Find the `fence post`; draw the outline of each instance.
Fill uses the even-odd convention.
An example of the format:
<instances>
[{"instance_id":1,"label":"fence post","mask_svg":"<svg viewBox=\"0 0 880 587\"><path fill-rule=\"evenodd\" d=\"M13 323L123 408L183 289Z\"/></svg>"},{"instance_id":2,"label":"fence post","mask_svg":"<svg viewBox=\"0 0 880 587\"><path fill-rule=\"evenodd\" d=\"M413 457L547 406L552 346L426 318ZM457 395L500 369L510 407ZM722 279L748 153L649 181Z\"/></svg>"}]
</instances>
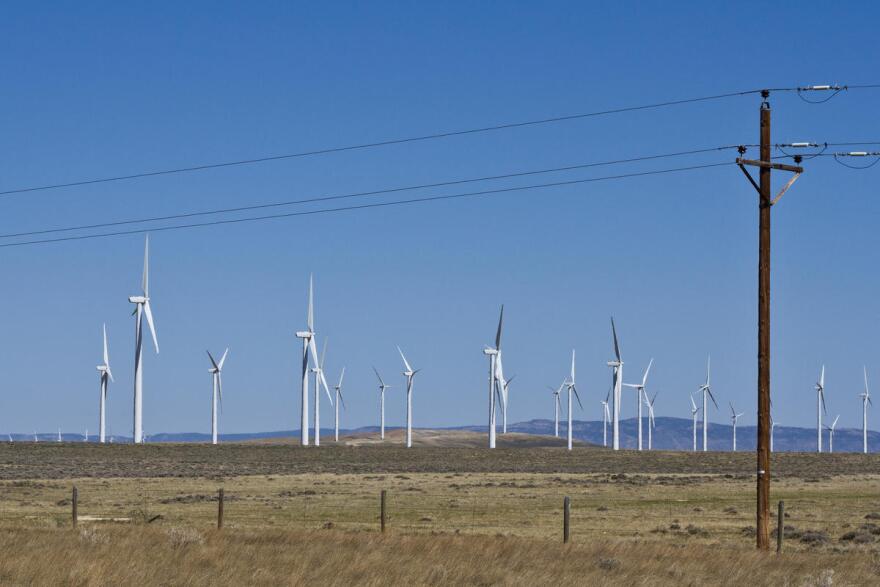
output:
<instances>
[{"instance_id":1,"label":"fence post","mask_svg":"<svg viewBox=\"0 0 880 587\"><path fill-rule=\"evenodd\" d=\"M380 495L380 528L382 533L384 533L386 528L386 498L387 492L383 488Z\"/></svg>"},{"instance_id":2,"label":"fence post","mask_svg":"<svg viewBox=\"0 0 880 587\"><path fill-rule=\"evenodd\" d=\"M220 487L218 494L218 509L217 528L222 530L224 519L224 489Z\"/></svg>"},{"instance_id":3,"label":"fence post","mask_svg":"<svg viewBox=\"0 0 880 587\"><path fill-rule=\"evenodd\" d=\"M570 539L570 497L565 495L564 500L563 530L563 540L565 544L569 543Z\"/></svg>"},{"instance_id":4,"label":"fence post","mask_svg":"<svg viewBox=\"0 0 880 587\"><path fill-rule=\"evenodd\" d=\"M777 553L781 553L783 549L784 525L784 501L780 500L778 504L777 538Z\"/></svg>"},{"instance_id":5,"label":"fence post","mask_svg":"<svg viewBox=\"0 0 880 587\"><path fill-rule=\"evenodd\" d=\"M73 528L77 528L78 518L78 490L76 486L73 486L72 493L72 524Z\"/></svg>"}]
</instances>

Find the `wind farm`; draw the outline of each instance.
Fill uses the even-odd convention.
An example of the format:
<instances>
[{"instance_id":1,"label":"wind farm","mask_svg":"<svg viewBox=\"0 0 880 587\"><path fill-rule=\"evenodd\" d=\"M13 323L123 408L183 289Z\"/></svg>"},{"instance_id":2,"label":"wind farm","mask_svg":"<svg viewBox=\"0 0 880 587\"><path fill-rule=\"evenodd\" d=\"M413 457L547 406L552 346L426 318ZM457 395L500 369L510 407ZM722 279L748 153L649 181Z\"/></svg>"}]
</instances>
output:
<instances>
[{"instance_id":1,"label":"wind farm","mask_svg":"<svg viewBox=\"0 0 880 587\"><path fill-rule=\"evenodd\" d=\"M875 318L880 310L876 186L880 171L880 82L873 53L852 40L875 38L880 6L782 6L749 2L735 6L545 4L502 7L489 3L344 4L291 2L192 6L114 4L44 9L18 2L4 12L3 158L0 191L0 585L609 585L875 585L880 577L880 422L871 391L880 368Z\"/></svg>"}]
</instances>

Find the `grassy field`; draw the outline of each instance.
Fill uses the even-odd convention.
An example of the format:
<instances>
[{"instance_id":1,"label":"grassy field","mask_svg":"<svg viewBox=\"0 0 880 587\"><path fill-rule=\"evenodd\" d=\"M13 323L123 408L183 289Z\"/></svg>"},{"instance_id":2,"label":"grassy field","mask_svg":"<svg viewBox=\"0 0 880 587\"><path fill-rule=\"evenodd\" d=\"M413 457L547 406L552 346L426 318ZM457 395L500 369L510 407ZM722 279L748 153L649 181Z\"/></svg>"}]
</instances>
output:
<instances>
[{"instance_id":1,"label":"grassy field","mask_svg":"<svg viewBox=\"0 0 880 587\"><path fill-rule=\"evenodd\" d=\"M749 453L614 453L600 449L516 448L485 449L425 447L408 450L394 446L323 446L319 449L267 444L220 445L108 445L19 443L0 447L0 553L16 552L3 545L15 536L34 541L38 550L59 541L66 546L52 557L71 557L82 574L101 565L81 562L106 551L104 540L124 544L142 539L168 550L186 574L172 580L148 568L148 560L131 562L146 583L206 583L221 563L212 558L244 547L260 550L265 574L240 582L244 569L230 569L219 584L282 583L315 579L332 583L330 569L312 560L317 554L277 552L290 542L315 541L354 555L371 544L380 550L410 549L415 571L396 570L391 582L509 584L556 582L575 584L580 575L631 585L634 554L644 548L650 561L680 561L657 566L657 581L638 584L697 584L707 580L710 564L692 559L695 552L724 552L725 565L739 559L761 567L764 563L754 558L754 456ZM833 570L835 583L865 584L880 580L880 545L880 460L877 455L824 455L774 454L772 499L786 501L786 565L809 578ZM514 574L503 559L546 550L559 554L582 552L584 561ZM44 582L33 578L44 569L26 570L6 555L0 563L0 584ZM561 547L563 496L572 497L572 545ZM68 581L73 584L120 584L110 570ZM473 549L483 550L491 563L460 569L452 562L456 556L466 565ZM379 537L379 494L387 490L388 533ZM78 487L80 524L76 531L70 529L71 486ZM216 532L217 491L222 486L226 494L224 531ZM301 575L279 575L271 559L287 556ZM362 566L336 578L369 577L374 584L388 583L368 575ZM388 572L389 559L374 570L377 578ZM444 560L437 543L456 555Z\"/></svg>"}]
</instances>

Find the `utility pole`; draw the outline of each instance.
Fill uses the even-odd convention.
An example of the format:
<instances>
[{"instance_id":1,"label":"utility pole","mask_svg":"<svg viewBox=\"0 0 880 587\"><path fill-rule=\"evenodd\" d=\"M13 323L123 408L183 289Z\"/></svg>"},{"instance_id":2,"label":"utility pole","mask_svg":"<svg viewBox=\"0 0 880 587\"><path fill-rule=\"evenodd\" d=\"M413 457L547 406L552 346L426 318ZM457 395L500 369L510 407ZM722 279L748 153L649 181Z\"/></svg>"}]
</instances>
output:
<instances>
[{"instance_id":1,"label":"utility pole","mask_svg":"<svg viewBox=\"0 0 880 587\"><path fill-rule=\"evenodd\" d=\"M763 90L760 111L760 160L756 161L739 158L735 161L759 194L759 252L758 275L758 406L757 449L757 492L756 533L758 549L767 550L770 546L770 523L769 500L770 476L770 313L771 209L804 171L802 167L773 163L771 159L771 109L768 101L769 91ZM773 169L791 172L795 174L775 198L771 198L771 173ZM756 183L744 166L759 167L759 183ZM799 156L795 161L800 162Z\"/></svg>"}]
</instances>

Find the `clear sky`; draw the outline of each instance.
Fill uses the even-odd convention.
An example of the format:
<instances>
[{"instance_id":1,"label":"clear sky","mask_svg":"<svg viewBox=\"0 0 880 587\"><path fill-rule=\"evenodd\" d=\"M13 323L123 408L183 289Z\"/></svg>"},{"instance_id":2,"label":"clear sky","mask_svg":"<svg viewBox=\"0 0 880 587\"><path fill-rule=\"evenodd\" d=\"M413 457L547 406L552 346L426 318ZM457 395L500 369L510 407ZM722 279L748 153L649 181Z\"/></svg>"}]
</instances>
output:
<instances>
[{"instance_id":1,"label":"clear sky","mask_svg":"<svg viewBox=\"0 0 880 587\"><path fill-rule=\"evenodd\" d=\"M659 391L657 415L689 417L688 395L704 380L706 355L712 353L713 387L724 410L709 419L728 421L727 401L746 413L741 424L755 424L757 210L755 193L735 166L447 202L152 234L152 294L161 353L145 352L145 431L209 431L210 380L205 349L231 348L224 375L223 432L290 429L299 421L298 329L304 328L308 274L315 272L318 341L329 338L326 370L331 383L346 365L344 427L377 424L374 364L395 387L388 392L388 424L404 422L399 343L416 369L414 420L417 426L480 424L486 420L485 345L493 340L499 304L506 304L505 371L517 377L511 387L511 420L553 416L549 385L559 384L576 347L579 385L586 408L577 419L597 419L610 379L610 315L617 320L628 380L637 378L651 357L656 359L648 389ZM336 146L765 87L879 82L874 40L880 9L871 3L520 3L178 3L7 3L0 19L0 69L3 73L0 190ZM409 185L758 141L758 97L750 96L506 131L249 166L0 197L2 233ZM819 157L773 212L773 416L784 425L811 425L816 415L813 384L824 361L830 414L841 413L840 427L859 426L863 363L880 391L877 258L880 167L856 172ZM0 249L0 431L96 431L102 321L107 323L111 347L111 430L130 435L134 322L127 296L139 293L143 235ZM880 140L879 90L844 92L823 105L807 105L794 94L773 94L774 142ZM491 188L733 160L729 152L491 183ZM416 191L417 196L467 191L459 187ZM622 416L633 416L635 397L627 393Z\"/></svg>"}]
</instances>

